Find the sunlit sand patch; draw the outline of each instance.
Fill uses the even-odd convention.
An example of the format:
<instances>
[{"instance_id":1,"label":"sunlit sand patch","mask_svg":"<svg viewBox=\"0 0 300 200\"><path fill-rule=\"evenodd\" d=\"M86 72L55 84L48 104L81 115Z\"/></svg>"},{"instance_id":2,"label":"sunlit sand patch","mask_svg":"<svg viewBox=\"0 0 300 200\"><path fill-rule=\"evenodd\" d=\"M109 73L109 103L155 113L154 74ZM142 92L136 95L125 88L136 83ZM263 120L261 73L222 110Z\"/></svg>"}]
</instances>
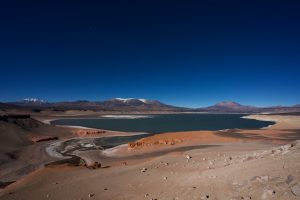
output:
<instances>
[{"instance_id":1,"label":"sunlit sand patch","mask_svg":"<svg viewBox=\"0 0 300 200\"><path fill-rule=\"evenodd\" d=\"M99 117L106 118L121 119L134 119L147 118L151 118L155 116L145 115L102 115Z\"/></svg>"}]
</instances>

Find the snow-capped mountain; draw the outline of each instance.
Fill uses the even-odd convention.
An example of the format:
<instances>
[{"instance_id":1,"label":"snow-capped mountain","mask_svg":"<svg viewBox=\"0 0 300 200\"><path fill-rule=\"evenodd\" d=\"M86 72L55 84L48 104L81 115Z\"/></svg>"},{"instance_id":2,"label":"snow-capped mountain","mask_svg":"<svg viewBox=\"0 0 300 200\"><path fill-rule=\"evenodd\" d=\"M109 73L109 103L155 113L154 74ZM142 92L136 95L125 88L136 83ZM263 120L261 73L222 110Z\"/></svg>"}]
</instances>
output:
<instances>
[{"instance_id":1,"label":"snow-capped mountain","mask_svg":"<svg viewBox=\"0 0 300 200\"><path fill-rule=\"evenodd\" d=\"M135 98L116 98L111 100L116 100L124 102L128 102L136 100L140 101L144 103L149 103L153 102L153 100L149 100L140 98L139 99Z\"/></svg>"},{"instance_id":2,"label":"snow-capped mountain","mask_svg":"<svg viewBox=\"0 0 300 200\"><path fill-rule=\"evenodd\" d=\"M35 98L26 98L24 99L16 102L12 102L12 104L22 106L45 106L49 103L41 99Z\"/></svg>"},{"instance_id":3,"label":"snow-capped mountain","mask_svg":"<svg viewBox=\"0 0 300 200\"><path fill-rule=\"evenodd\" d=\"M45 101L37 98L26 98L22 100L22 102L27 103L38 103L42 104L43 103L47 103Z\"/></svg>"},{"instance_id":4,"label":"snow-capped mountain","mask_svg":"<svg viewBox=\"0 0 300 200\"><path fill-rule=\"evenodd\" d=\"M192 109L179 107L168 105L156 100L152 100L137 98L117 98L111 99L104 101L87 101L83 100L79 101L57 102L49 102L36 98L27 98L20 101L14 102L0 103L0 109L24 109L47 110L63 111L72 110L82 110L105 111L110 111L133 112L150 112L154 111L165 112L182 112L186 111L190 112L194 111L195 112L223 113L255 113L264 112L273 113L296 112L300 112L300 105L290 106L257 107L242 105L238 103L231 101L224 101L208 107Z\"/></svg>"},{"instance_id":5,"label":"snow-capped mountain","mask_svg":"<svg viewBox=\"0 0 300 200\"><path fill-rule=\"evenodd\" d=\"M138 98L116 98L104 101L80 101L58 102L47 102L43 100L36 98L27 98L20 101L14 102L9 102L9 104L20 106L28 108L39 109L44 109L64 111L67 110L98 110L98 111L102 110L109 111L109 110L114 111L135 111L139 112L140 111L178 111L182 109L177 107L165 104L155 100L150 100Z\"/></svg>"},{"instance_id":6,"label":"snow-capped mountain","mask_svg":"<svg viewBox=\"0 0 300 200\"><path fill-rule=\"evenodd\" d=\"M139 98L115 98L110 100L111 101L116 101L124 103L130 103L137 102L141 102L145 104L150 104L155 102L159 102L154 100L150 100Z\"/></svg>"},{"instance_id":7,"label":"snow-capped mountain","mask_svg":"<svg viewBox=\"0 0 300 200\"><path fill-rule=\"evenodd\" d=\"M126 103L133 101L137 101L136 100L143 102L144 103L150 102L148 100L144 99L129 98L116 98L111 100L114 100Z\"/></svg>"},{"instance_id":8,"label":"snow-capped mountain","mask_svg":"<svg viewBox=\"0 0 300 200\"><path fill-rule=\"evenodd\" d=\"M165 110L172 109L176 108L176 107L168 105L165 104L155 100L151 100L134 98L115 98L113 99L112 99L101 102L101 104L104 108L119 109L136 109L141 110L139 109L146 110L151 110L149 109L157 110L161 109Z\"/></svg>"}]
</instances>

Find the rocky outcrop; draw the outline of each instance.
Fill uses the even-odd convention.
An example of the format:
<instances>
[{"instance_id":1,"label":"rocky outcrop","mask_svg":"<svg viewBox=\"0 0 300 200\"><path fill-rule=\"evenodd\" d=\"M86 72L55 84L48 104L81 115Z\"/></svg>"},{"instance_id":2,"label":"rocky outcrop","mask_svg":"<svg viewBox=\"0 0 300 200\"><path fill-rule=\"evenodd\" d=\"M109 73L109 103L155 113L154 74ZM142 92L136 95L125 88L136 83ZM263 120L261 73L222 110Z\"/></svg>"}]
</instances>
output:
<instances>
[{"instance_id":1,"label":"rocky outcrop","mask_svg":"<svg viewBox=\"0 0 300 200\"><path fill-rule=\"evenodd\" d=\"M28 137L30 141L34 142L35 143L41 142L45 141L56 140L59 138L55 136L38 135L29 135Z\"/></svg>"},{"instance_id":2,"label":"rocky outcrop","mask_svg":"<svg viewBox=\"0 0 300 200\"><path fill-rule=\"evenodd\" d=\"M90 136L95 136L100 135L106 133L106 131L105 130L91 129L82 129L74 131L74 134L81 137Z\"/></svg>"},{"instance_id":3,"label":"rocky outcrop","mask_svg":"<svg viewBox=\"0 0 300 200\"><path fill-rule=\"evenodd\" d=\"M149 146L162 145L173 145L178 144L183 142L183 140L179 139L169 139L153 141L144 141L142 138L141 140L134 142L132 142L128 143L128 147L133 149L134 148L140 148Z\"/></svg>"}]
</instances>

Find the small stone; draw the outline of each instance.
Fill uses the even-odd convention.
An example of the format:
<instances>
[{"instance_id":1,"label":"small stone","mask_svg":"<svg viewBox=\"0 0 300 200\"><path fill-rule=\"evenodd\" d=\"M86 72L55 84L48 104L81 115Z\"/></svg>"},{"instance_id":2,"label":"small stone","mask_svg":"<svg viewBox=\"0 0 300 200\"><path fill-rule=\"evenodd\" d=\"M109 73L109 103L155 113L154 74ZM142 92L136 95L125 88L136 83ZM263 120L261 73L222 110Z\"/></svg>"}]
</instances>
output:
<instances>
[{"instance_id":1,"label":"small stone","mask_svg":"<svg viewBox=\"0 0 300 200\"><path fill-rule=\"evenodd\" d=\"M209 199L210 196L208 195L203 196L201 198L202 200L207 199Z\"/></svg>"},{"instance_id":2,"label":"small stone","mask_svg":"<svg viewBox=\"0 0 300 200\"><path fill-rule=\"evenodd\" d=\"M96 162L93 163L90 167L94 169L101 168L101 163L100 163L96 161Z\"/></svg>"},{"instance_id":3,"label":"small stone","mask_svg":"<svg viewBox=\"0 0 300 200\"><path fill-rule=\"evenodd\" d=\"M167 177L164 177L164 180L167 180Z\"/></svg>"},{"instance_id":4,"label":"small stone","mask_svg":"<svg viewBox=\"0 0 300 200\"><path fill-rule=\"evenodd\" d=\"M87 196L90 198L94 197L96 195L92 193L91 193Z\"/></svg>"},{"instance_id":5,"label":"small stone","mask_svg":"<svg viewBox=\"0 0 300 200\"><path fill-rule=\"evenodd\" d=\"M300 186L299 185L295 185L291 187L291 189L292 193L296 196L300 196Z\"/></svg>"},{"instance_id":6,"label":"small stone","mask_svg":"<svg viewBox=\"0 0 300 200\"><path fill-rule=\"evenodd\" d=\"M268 199L270 197L275 195L276 193L276 191L271 189L265 189L262 195L261 199Z\"/></svg>"},{"instance_id":7,"label":"small stone","mask_svg":"<svg viewBox=\"0 0 300 200\"><path fill-rule=\"evenodd\" d=\"M50 196L50 194L48 194L47 193L46 198L49 198Z\"/></svg>"},{"instance_id":8,"label":"small stone","mask_svg":"<svg viewBox=\"0 0 300 200\"><path fill-rule=\"evenodd\" d=\"M143 168L142 167L141 172L146 172L147 170L147 168Z\"/></svg>"},{"instance_id":9,"label":"small stone","mask_svg":"<svg viewBox=\"0 0 300 200\"><path fill-rule=\"evenodd\" d=\"M192 157L188 155L186 155L187 160L188 159L191 159Z\"/></svg>"},{"instance_id":10,"label":"small stone","mask_svg":"<svg viewBox=\"0 0 300 200\"><path fill-rule=\"evenodd\" d=\"M205 158L201 159L204 161L207 159Z\"/></svg>"}]
</instances>

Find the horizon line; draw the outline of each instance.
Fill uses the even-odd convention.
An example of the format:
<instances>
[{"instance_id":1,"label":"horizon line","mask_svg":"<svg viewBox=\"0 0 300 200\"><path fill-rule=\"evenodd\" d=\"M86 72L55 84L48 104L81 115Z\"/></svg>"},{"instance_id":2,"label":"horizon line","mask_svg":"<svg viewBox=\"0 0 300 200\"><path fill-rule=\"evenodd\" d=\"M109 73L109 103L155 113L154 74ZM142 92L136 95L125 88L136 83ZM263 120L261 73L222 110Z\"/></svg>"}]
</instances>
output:
<instances>
[{"instance_id":1,"label":"horizon line","mask_svg":"<svg viewBox=\"0 0 300 200\"><path fill-rule=\"evenodd\" d=\"M169 103L168 102L155 99L141 98L121 98L124 99L136 99L155 100L168 105L179 107L195 109L199 108L203 108L216 105L219 103L227 102L231 102L239 104L243 106L251 106L260 108L269 107L292 107L300 104L300 103L290 104L279 104L267 105L247 104L241 103L237 101L232 100L228 100L214 101L214 103L209 104L205 105L193 106L185 105L181 105ZM23 100L30 99L35 99L40 101L44 101L45 103L49 103L68 102L77 102L81 101L94 102L101 102L116 99L120 99L120 97L116 97L114 98L110 98L95 100L82 99L64 100L55 100L49 101L42 98L24 98L16 100L3 100L5 101L0 100L0 103L14 103L19 102Z\"/></svg>"}]
</instances>

